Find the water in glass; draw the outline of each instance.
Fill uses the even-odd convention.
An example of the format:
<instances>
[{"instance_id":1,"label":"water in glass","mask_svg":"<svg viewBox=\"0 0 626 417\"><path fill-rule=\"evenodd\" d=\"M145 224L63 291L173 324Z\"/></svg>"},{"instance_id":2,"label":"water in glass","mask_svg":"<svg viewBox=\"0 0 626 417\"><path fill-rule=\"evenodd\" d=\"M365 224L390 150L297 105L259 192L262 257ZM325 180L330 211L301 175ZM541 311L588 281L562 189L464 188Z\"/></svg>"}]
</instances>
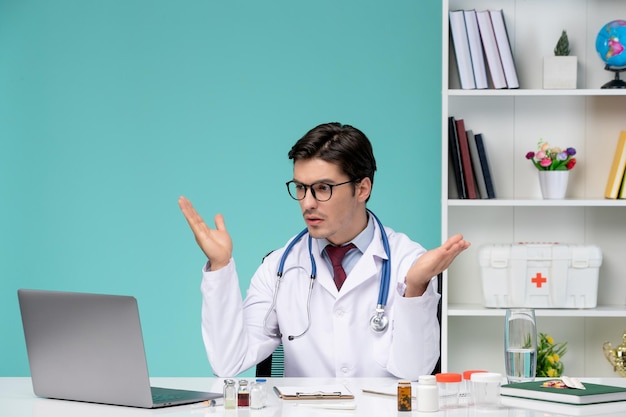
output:
<instances>
[{"instance_id":1,"label":"water in glass","mask_svg":"<svg viewBox=\"0 0 626 417\"><path fill-rule=\"evenodd\" d=\"M536 367L537 338L536 333L536 324L534 310L530 309L507 309L505 319L505 336L504 340L505 350L505 365L508 383L532 381L535 379Z\"/></svg>"}]
</instances>

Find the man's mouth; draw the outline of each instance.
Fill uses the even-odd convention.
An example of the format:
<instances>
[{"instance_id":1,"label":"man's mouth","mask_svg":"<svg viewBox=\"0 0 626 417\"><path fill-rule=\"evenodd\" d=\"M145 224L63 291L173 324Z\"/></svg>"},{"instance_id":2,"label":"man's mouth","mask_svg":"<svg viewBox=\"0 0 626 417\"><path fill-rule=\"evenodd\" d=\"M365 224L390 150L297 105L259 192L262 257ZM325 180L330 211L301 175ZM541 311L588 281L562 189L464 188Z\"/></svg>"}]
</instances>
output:
<instances>
[{"instance_id":1,"label":"man's mouth","mask_svg":"<svg viewBox=\"0 0 626 417\"><path fill-rule=\"evenodd\" d=\"M304 217L305 221L308 226L319 226L324 220L320 217L312 215L305 215Z\"/></svg>"}]
</instances>

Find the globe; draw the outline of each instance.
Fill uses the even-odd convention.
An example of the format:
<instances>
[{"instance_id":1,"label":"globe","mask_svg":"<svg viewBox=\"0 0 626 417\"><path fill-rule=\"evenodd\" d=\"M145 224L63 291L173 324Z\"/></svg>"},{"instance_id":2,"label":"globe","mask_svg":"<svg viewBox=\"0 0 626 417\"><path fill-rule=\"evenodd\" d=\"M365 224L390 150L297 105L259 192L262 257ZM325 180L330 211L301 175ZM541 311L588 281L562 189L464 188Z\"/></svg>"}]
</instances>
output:
<instances>
[{"instance_id":1,"label":"globe","mask_svg":"<svg viewBox=\"0 0 626 417\"><path fill-rule=\"evenodd\" d=\"M626 67L626 20L613 20L604 25L599 32L596 39L596 50L607 66L615 68Z\"/></svg>"}]
</instances>

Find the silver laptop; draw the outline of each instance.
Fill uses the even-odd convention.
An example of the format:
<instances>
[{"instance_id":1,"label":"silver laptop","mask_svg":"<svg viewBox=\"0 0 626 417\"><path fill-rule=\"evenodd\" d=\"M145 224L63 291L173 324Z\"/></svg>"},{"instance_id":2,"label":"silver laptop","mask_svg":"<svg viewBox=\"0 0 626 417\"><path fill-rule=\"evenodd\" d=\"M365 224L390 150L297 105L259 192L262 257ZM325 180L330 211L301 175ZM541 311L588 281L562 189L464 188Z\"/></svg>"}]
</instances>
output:
<instances>
[{"instance_id":1,"label":"silver laptop","mask_svg":"<svg viewBox=\"0 0 626 417\"><path fill-rule=\"evenodd\" d=\"M151 387L149 377L136 298L128 296L18 289L18 295L34 393L41 397L147 408L154 408L198 402L222 397L222 393L214 393Z\"/></svg>"}]
</instances>

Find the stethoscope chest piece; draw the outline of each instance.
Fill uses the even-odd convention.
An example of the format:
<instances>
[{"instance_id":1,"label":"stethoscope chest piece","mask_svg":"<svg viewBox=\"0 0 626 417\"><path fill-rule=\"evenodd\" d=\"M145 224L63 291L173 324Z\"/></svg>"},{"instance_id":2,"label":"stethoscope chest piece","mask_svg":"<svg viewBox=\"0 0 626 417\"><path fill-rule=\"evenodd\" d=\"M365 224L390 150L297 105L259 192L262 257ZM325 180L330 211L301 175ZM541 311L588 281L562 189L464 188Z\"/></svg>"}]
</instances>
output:
<instances>
[{"instance_id":1,"label":"stethoscope chest piece","mask_svg":"<svg viewBox=\"0 0 626 417\"><path fill-rule=\"evenodd\" d=\"M370 326L373 331L378 333L385 331L388 326L388 322L389 322L387 317L384 313L384 306L378 305L374 314L370 320Z\"/></svg>"}]
</instances>

